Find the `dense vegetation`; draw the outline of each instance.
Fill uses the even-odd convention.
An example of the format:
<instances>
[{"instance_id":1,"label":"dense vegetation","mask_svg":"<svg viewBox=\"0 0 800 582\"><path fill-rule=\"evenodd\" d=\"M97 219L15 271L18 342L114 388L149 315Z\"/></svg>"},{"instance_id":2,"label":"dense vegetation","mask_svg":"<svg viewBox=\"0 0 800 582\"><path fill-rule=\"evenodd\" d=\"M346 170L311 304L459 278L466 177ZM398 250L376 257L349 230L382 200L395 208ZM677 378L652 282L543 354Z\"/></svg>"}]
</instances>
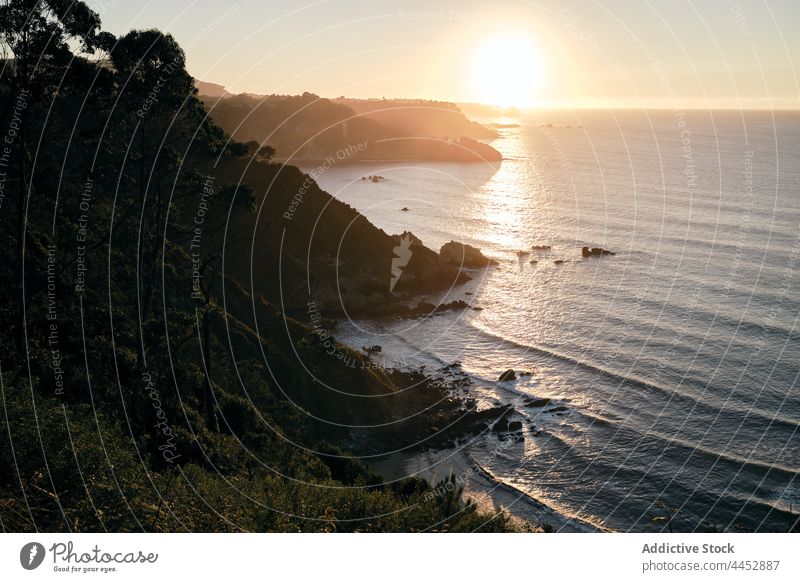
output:
<instances>
[{"instance_id":1,"label":"dense vegetation","mask_svg":"<svg viewBox=\"0 0 800 582\"><path fill-rule=\"evenodd\" d=\"M420 478L385 484L364 464L341 451L352 448L353 436L346 426L387 421L413 403L414 391L401 391L392 375L332 359L301 307L317 291L320 310L328 306L337 264L331 244L343 238L343 226L356 221L354 240L344 243L342 273L362 297L375 295L381 268L387 280L393 239L310 183L292 221L283 217L308 177L293 168L270 163L272 148L233 141L209 119L185 67L185 55L172 37L155 30L133 31L117 39L101 30L99 17L80 1L6 0L0 7L0 44L5 54L0 79L0 205L2 334L0 338L0 526L5 531L495 531L509 528L503 513L484 515L462 500L457 485L435 496ZM409 280L429 284L455 274L420 251L425 262ZM291 298L292 319L281 304L282 292ZM363 363L365 357L336 346L353 361ZM326 390L321 379L346 391ZM321 242L308 245L313 231Z\"/></svg>"}]
</instances>

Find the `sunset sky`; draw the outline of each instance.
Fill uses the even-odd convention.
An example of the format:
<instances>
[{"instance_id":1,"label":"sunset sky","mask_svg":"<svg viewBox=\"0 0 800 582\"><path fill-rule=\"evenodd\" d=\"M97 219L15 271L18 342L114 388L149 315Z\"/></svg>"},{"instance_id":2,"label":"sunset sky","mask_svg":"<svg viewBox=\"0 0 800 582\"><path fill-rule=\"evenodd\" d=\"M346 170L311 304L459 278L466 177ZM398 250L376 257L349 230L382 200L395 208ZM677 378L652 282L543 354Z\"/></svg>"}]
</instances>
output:
<instances>
[{"instance_id":1,"label":"sunset sky","mask_svg":"<svg viewBox=\"0 0 800 582\"><path fill-rule=\"evenodd\" d=\"M111 0L88 1L100 13L106 29L118 35L132 28L157 28L172 33L187 52L189 71L198 79L224 85L231 92L299 94L307 90L327 97L413 97L525 107L715 107L800 108L800 84L794 59L800 59L800 4L795 0L708 0L657 2L650 0L580 0L528 2L520 0L375 0L368 2L272 0L242 0L225 4L212 0L165 0L136 3Z\"/></svg>"}]
</instances>

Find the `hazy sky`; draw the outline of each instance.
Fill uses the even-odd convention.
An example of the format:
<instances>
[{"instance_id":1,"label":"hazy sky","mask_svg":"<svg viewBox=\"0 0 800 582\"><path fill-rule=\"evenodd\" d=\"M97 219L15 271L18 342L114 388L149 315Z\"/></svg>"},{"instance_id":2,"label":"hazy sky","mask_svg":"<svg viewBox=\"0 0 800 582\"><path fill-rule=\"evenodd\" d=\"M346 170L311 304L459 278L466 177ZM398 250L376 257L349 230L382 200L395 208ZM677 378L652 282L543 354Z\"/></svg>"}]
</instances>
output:
<instances>
[{"instance_id":1,"label":"hazy sky","mask_svg":"<svg viewBox=\"0 0 800 582\"><path fill-rule=\"evenodd\" d=\"M186 50L190 72L198 79L221 84L233 92L297 94L308 91L329 97L419 97L458 101L492 101L503 104L543 106L800 107L800 33L800 2L796 0L568 0L532 2L521 0L316 0L240 0L228 3L212 0L88 0L101 15L105 29L119 35L132 28L157 28L172 33Z\"/></svg>"}]
</instances>

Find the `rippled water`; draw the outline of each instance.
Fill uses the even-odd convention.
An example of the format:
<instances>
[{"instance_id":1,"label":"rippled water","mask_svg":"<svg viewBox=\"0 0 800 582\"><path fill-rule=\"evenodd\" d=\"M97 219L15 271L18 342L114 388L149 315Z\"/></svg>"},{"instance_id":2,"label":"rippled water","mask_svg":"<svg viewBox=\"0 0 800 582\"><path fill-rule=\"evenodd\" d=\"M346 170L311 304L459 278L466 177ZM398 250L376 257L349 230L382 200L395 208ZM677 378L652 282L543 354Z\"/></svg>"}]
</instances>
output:
<instances>
[{"instance_id":1,"label":"rippled water","mask_svg":"<svg viewBox=\"0 0 800 582\"><path fill-rule=\"evenodd\" d=\"M334 166L318 178L323 188L352 205L388 233L411 230L433 249L452 239L474 244L501 262L500 267L475 272L473 281L452 291L447 299L464 298L483 310L446 314L423 320L389 323L353 322L342 329L341 338L357 346L377 342L391 355L431 367L457 361L476 379L472 394L483 403L513 402L525 423L525 438L497 451L494 435L472 444L470 454L504 481L563 512L622 531L666 528L659 516L671 516L676 529L708 528L785 531L799 513L800 337L797 328L800 305L800 117L797 113L739 112L604 112L580 111L527 119L492 143L506 158L501 164L379 164ZM495 382L505 368L534 371L516 383ZM604 246L617 256L581 258L580 246ZM523 396L553 399L546 407L526 407ZM546 244L553 250L518 257L516 251ZM382 174L388 180L375 184L358 180L365 174Z\"/></svg>"}]
</instances>

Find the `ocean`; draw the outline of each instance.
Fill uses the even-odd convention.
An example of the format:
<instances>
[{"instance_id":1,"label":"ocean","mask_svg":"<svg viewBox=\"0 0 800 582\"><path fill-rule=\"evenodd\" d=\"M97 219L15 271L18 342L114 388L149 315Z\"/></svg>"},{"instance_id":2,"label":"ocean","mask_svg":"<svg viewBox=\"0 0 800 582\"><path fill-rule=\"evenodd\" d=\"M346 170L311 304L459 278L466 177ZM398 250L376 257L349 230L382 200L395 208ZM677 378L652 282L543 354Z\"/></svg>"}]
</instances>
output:
<instances>
[{"instance_id":1,"label":"ocean","mask_svg":"<svg viewBox=\"0 0 800 582\"><path fill-rule=\"evenodd\" d=\"M533 499L578 522L618 531L787 531L800 515L800 438L800 334L797 329L800 298L800 113L759 111L581 111L546 112L506 122L492 145L504 155L502 163L337 163L318 176L318 184L390 234L411 231L433 250L452 239L479 247L500 266L470 272L474 280L428 300L464 299L477 308L413 321L343 321L336 336L353 347L380 344L388 365L436 369L457 361L472 381L467 394L483 407L512 403L523 426L522 438L510 438L490 432L464 444L460 452L518 494L514 504ZM582 258L582 246L603 247L616 255ZM497 382L507 368L532 373L512 382ZM386 179L375 184L360 177L377 174ZM532 399L550 399L545 406L530 406Z\"/></svg>"}]
</instances>

